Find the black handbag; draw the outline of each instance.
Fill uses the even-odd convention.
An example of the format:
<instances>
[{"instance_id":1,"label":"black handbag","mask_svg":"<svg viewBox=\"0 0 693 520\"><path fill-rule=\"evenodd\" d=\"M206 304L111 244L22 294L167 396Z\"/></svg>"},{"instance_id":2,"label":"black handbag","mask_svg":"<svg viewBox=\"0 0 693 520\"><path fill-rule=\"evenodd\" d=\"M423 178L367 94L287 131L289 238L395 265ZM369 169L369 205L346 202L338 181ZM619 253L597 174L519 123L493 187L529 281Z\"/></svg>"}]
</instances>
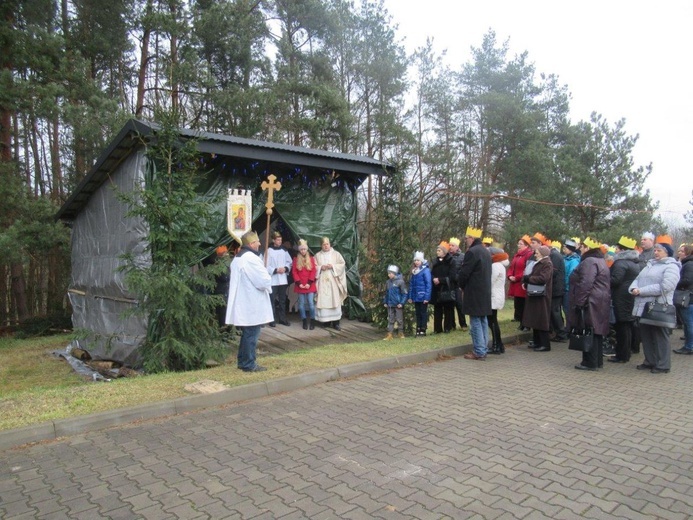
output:
<instances>
[{"instance_id":1,"label":"black handbag","mask_svg":"<svg viewBox=\"0 0 693 520\"><path fill-rule=\"evenodd\" d=\"M456 302L456 289L447 289L439 291L437 299L437 303Z\"/></svg>"},{"instance_id":2,"label":"black handbag","mask_svg":"<svg viewBox=\"0 0 693 520\"><path fill-rule=\"evenodd\" d=\"M654 326L672 329L676 329L676 310L674 305L653 301L646 303L638 323Z\"/></svg>"},{"instance_id":3,"label":"black handbag","mask_svg":"<svg viewBox=\"0 0 693 520\"><path fill-rule=\"evenodd\" d=\"M578 322L576 326L572 327L569 333L569 350L573 350L583 352L588 352L592 349L594 342L594 335L592 327L585 326L584 308L581 308L578 314Z\"/></svg>"},{"instance_id":4,"label":"black handbag","mask_svg":"<svg viewBox=\"0 0 693 520\"><path fill-rule=\"evenodd\" d=\"M536 284L528 283L526 289L527 295L533 297L544 296L545 292L546 286L542 284Z\"/></svg>"},{"instance_id":5,"label":"black handbag","mask_svg":"<svg viewBox=\"0 0 693 520\"><path fill-rule=\"evenodd\" d=\"M691 292L687 290L678 290L678 289L674 291L673 302L676 307L683 308L687 308L690 303L690 298Z\"/></svg>"}]
</instances>

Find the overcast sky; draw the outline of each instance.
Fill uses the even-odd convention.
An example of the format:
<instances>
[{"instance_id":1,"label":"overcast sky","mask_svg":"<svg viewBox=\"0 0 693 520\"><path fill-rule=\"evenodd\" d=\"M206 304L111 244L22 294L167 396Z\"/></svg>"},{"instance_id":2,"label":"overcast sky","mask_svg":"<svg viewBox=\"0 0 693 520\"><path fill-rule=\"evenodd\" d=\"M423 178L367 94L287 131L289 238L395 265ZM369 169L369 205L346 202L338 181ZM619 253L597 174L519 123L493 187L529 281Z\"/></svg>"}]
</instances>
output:
<instances>
[{"instance_id":1,"label":"overcast sky","mask_svg":"<svg viewBox=\"0 0 693 520\"><path fill-rule=\"evenodd\" d=\"M480 47L484 33L493 28L500 44L509 39L509 58L526 50L538 73L556 74L572 95L571 103L571 121L588 120L592 111L602 114L612 126L618 119L625 118L627 134L641 136L633 152L636 166L653 164L653 172L646 184L655 200L660 201L660 211L666 222L683 223L682 214L689 210L693 183L693 169L690 155L693 148L693 0L663 0L659 2L612 0L584 0L580 2L553 0L428 0L424 2L412 0L385 0L385 5L398 27L398 35L409 52L424 44L427 37L434 38L434 48L441 52L447 49L447 63L457 69L471 59L470 47Z\"/></svg>"}]
</instances>

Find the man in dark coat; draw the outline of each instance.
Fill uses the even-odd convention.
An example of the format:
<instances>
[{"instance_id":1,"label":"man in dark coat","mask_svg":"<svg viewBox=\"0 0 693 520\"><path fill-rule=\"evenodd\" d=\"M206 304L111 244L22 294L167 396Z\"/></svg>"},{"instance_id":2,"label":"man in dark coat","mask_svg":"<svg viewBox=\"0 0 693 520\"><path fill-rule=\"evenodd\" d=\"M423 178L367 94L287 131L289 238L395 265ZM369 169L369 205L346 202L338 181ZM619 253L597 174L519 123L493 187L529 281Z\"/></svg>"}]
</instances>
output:
<instances>
[{"instance_id":1,"label":"man in dark coat","mask_svg":"<svg viewBox=\"0 0 693 520\"><path fill-rule=\"evenodd\" d=\"M549 258L553 266L551 304L551 318L550 322L551 328L555 336L552 339L557 342L564 342L568 339L562 312L563 297L565 290L565 263L563 257L559 251L561 245L559 242L555 242L551 245Z\"/></svg>"},{"instance_id":2,"label":"man in dark coat","mask_svg":"<svg viewBox=\"0 0 693 520\"><path fill-rule=\"evenodd\" d=\"M600 249L601 244L588 237L580 245L582 256L581 262L570 276L570 304L568 320L571 326L577 326L579 312L584 312L585 320L585 325L593 328L594 340L593 346L589 352L584 352L581 364L574 366L578 370L596 370L603 365L603 339L609 332L610 298L610 274L603 255Z\"/></svg>"},{"instance_id":3,"label":"man in dark coat","mask_svg":"<svg viewBox=\"0 0 693 520\"><path fill-rule=\"evenodd\" d=\"M492 265L491 256L487 248L483 246L481 240L482 230L468 227L465 238L467 249L462 267L458 275L458 284L463 292L463 313L470 316L470 323L473 351L464 355L465 359L484 360L487 354L488 334L487 316L492 313L492 306L491 299L492 287L491 283Z\"/></svg>"},{"instance_id":4,"label":"man in dark coat","mask_svg":"<svg viewBox=\"0 0 693 520\"><path fill-rule=\"evenodd\" d=\"M640 272L638 252L633 249L637 243L634 239L622 236L615 247L616 251L614 262L610 268L610 283L612 304L614 312L616 339L615 356L607 359L611 362L624 363L629 362L633 348L637 347L632 345L634 337L634 318L632 314L634 302L634 296L630 293L629 288Z\"/></svg>"}]
</instances>

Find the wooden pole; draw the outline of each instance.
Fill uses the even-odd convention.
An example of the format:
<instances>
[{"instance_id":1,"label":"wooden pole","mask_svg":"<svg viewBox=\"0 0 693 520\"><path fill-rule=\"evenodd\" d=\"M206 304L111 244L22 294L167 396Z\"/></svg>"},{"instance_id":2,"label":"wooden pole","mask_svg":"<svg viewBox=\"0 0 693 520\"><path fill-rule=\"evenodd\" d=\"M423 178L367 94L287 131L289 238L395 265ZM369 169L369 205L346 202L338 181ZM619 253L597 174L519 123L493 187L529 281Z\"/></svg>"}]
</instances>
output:
<instances>
[{"instance_id":1,"label":"wooden pole","mask_svg":"<svg viewBox=\"0 0 693 520\"><path fill-rule=\"evenodd\" d=\"M270 174L267 181L263 181L261 185L262 190L267 192L266 213L267 219L264 255L265 266L268 258L267 252L269 247L271 215L272 215L274 205L273 200L274 190L279 191L281 188L281 182L276 182L276 177L274 174Z\"/></svg>"}]
</instances>

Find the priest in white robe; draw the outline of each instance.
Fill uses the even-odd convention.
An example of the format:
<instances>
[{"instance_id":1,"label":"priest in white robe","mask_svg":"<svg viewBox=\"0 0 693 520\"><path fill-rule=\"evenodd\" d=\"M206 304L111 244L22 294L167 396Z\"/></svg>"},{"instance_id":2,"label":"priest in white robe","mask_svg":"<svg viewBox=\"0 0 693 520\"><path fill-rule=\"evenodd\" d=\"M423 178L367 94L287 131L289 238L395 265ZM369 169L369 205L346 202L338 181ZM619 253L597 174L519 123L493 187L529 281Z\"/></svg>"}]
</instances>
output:
<instances>
[{"instance_id":1,"label":"priest in white robe","mask_svg":"<svg viewBox=\"0 0 693 520\"><path fill-rule=\"evenodd\" d=\"M315 256L319 274L317 282L316 313L317 321L332 325L336 330L340 330L340 322L342 315L342 305L347 296L346 264L341 254L332 248L329 238L323 237L321 244L321 249Z\"/></svg>"}]
</instances>

